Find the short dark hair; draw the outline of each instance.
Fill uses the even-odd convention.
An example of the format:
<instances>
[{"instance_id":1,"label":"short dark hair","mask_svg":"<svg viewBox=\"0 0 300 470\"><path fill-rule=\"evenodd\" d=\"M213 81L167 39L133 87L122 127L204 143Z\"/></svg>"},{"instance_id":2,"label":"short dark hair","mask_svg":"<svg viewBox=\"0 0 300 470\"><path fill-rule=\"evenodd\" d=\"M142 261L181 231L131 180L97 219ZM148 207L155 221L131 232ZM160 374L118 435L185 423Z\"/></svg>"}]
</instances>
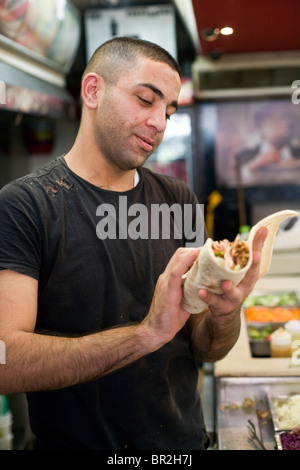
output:
<instances>
[{"instance_id":1,"label":"short dark hair","mask_svg":"<svg viewBox=\"0 0 300 470\"><path fill-rule=\"evenodd\" d=\"M94 72L103 77L106 82L115 84L122 73L131 68L140 57L144 57L155 61L165 63L178 73L181 79L181 73L180 66L170 53L160 46L154 43L144 40L136 38L123 36L125 37L116 37L109 40L102 44L96 49L88 63L83 74L83 78L87 73Z\"/></svg>"}]
</instances>

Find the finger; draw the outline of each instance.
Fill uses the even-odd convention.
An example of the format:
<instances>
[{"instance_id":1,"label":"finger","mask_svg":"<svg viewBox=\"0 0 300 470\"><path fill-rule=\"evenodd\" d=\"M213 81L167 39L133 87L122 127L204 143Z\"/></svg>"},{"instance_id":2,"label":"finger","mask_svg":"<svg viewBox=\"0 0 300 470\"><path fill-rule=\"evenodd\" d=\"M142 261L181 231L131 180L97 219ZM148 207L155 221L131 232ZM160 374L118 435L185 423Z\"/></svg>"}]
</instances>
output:
<instances>
[{"instance_id":1,"label":"finger","mask_svg":"<svg viewBox=\"0 0 300 470\"><path fill-rule=\"evenodd\" d=\"M226 296L232 303L237 304L244 301L244 298L249 295L258 279L259 275L259 272L262 248L268 234L268 231L266 227L261 227L257 232L253 240L253 257L251 266L245 276L243 280L236 286L229 281L222 281L221 287L223 291Z\"/></svg>"},{"instance_id":2,"label":"finger","mask_svg":"<svg viewBox=\"0 0 300 470\"><path fill-rule=\"evenodd\" d=\"M165 270L164 274L169 277L169 282L172 286L173 282L175 283L179 282L181 287L182 277L191 267L199 254L200 248L179 248L174 254L170 260Z\"/></svg>"},{"instance_id":3,"label":"finger","mask_svg":"<svg viewBox=\"0 0 300 470\"><path fill-rule=\"evenodd\" d=\"M175 252L167 266L167 268L177 273L182 275L186 273L190 268L192 266L198 255L200 250L199 248L179 248Z\"/></svg>"},{"instance_id":4,"label":"finger","mask_svg":"<svg viewBox=\"0 0 300 470\"><path fill-rule=\"evenodd\" d=\"M212 312L216 311L221 312L225 314L233 310L235 306L239 305L239 300L239 296L234 296L232 290L236 287L229 281L224 281L228 282L226 294L215 294L205 289L200 289L198 294L201 299L206 302Z\"/></svg>"},{"instance_id":5,"label":"finger","mask_svg":"<svg viewBox=\"0 0 300 470\"><path fill-rule=\"evenodd\" d=\"M251 266L246 275L240 284L243 286L247 285L252 289L259 276L260 263L263 246L268 234L268 229L265 227L261 227L254 236L252 248L253 250L252 262Z\"/></svg>"},{"instance_id":6,"label":"finger","mask_svg":"<svg viewBox=\"0 0 300 470\"><path fill-rule=\"evenodd\" d=\"M240 287L235 285L234 283L228 280L222 282L221 287L223 291L223 298L227 299L231 305L236 306L240 305L243 302L244 298L244 294Z\"/></svg>"},{"instance_id":7,"label":"finger","mask_svg":"<svg viewBox=\"0 0 300 470\"><path fill-rule=\"evenodd\" d=\"M261 227L256 233L253 240L252 249L253 253L259 252L260 253L261 253L263 246L268 234L268 229L265 227Z\"/></svg>"}]
</instances>

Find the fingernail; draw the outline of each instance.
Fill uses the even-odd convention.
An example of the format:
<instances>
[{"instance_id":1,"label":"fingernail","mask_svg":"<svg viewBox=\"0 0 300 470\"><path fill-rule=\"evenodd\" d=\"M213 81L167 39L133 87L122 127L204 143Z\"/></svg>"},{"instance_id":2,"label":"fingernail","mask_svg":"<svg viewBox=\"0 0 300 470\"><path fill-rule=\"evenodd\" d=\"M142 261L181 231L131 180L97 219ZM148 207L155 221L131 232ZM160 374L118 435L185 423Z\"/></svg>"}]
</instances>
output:
<instances>
[{"instance_id":1,"label":"fingernail","mask_svg":"<svg viewBox=\"0 0 300 470\"><path fill-rule=\"evenodd\" d=\"M226 281L224 281L222 286L223 290L230 290L232 286L232 282L228 280Z\"/></svg>"},{"instance_id":2,"label":"fingernail","mask_svg":"<svg viewBox=\"0 0 300 470\"><path fill-rule=\"evenodd\" d=\"M199 292L199 296L202 298L206 298L207 296L207 291L204 289L200 289Z\"/></svg>"}]
</instances>

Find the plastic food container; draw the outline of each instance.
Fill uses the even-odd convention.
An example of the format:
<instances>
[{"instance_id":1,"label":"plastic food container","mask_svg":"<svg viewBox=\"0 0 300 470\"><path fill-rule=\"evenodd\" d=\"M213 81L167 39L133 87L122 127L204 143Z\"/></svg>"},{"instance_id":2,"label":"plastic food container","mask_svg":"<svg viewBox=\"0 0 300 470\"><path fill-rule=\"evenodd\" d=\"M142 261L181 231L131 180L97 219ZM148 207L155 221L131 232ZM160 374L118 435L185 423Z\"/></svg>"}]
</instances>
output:
<instances>
[{"instance_id":1,"label":"plastic food container","mask_svg":"<svg viewBox=\"0 0 300 470\"><path fill-rule=\"evenodd\" d=\"M291 334L292 340L291 353L292 353L299 349L300 339L300 321L298 320L290 320L290 321L284 324L284 326L285 330L289 332Z\"/></svg>"},{"instance_id":2,"label":"plastic food container","mask_svg":"<svg viewBox=\"0 0 300 470\"><path fill-rule=\"evenodd\" d=\"M290 357L291 355L291 351L292 337L290 333L283 328L280 328L276 330L271 334L271 357Z\"/></svg>"}]
</instances>

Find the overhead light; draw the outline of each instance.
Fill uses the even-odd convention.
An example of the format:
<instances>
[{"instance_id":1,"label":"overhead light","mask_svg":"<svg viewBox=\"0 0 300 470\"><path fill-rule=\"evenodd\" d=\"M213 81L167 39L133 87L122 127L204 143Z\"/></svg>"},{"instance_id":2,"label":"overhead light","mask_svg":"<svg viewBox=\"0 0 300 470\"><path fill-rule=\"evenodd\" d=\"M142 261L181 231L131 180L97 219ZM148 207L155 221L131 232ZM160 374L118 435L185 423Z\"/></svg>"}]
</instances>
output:
<instances>
[{"instance_id":1,"label":"overhead light","mask_svg":"<svg viewBox=\"0 0 300 470\"><path fill-rule=\"evenodd\" d=\"M220 33L223 35L229 35L233 34L234 31L232 27L224 27L220 29Z\"/></svg>"},{"instance_id":2,"label":"overhead light","mask_svg":"<svg viewBox=\"0 0 300 470\"><path fill-rule=\"evenodd\" d=\"M219 36L220 34L225 35L229 35L233 34L234 31L233 28L229 27L225 27L221 28L203 28L201 31L201 36L207 41L212 42L210 41L215 41Z\"/></svg>"}]
</instances>

